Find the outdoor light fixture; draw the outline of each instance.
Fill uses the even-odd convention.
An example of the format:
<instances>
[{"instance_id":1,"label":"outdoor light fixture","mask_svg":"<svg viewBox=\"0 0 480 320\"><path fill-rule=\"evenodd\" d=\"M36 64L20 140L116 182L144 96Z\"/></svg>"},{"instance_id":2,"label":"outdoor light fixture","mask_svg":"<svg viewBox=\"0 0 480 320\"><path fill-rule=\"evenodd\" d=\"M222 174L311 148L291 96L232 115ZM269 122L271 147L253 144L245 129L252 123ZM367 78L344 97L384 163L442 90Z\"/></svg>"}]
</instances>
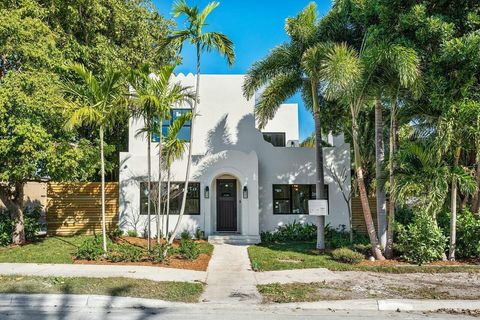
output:
<instances>
[{"instance_id":1,"label":"outdoor light fixture","mask_svg":"<svg viewBox=\"0 0 480 320\"><path fill-rule=\"evenodd\" d=\"M246 199L248 198L248 191L247 186L244 186L243 189L243 198Z\"/></svg>"},{"instance_id":2,"label":"outdoor light fixture","mask_svg":"<svg viewBox=\"0 0 480 320\"><path fill-rule=\"evenodd\" d=\"M204 192L204 197L208 199L209 197L209 188L210 187L206 186Z\"/></svg>"}]
</instances>

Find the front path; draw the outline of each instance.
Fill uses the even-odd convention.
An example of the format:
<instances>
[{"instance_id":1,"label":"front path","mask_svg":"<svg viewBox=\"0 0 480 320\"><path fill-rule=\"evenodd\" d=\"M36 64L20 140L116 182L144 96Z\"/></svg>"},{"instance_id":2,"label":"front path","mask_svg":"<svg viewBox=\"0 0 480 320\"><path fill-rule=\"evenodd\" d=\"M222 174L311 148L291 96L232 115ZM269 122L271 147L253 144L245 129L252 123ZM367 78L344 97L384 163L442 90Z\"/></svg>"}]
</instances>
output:
<instances>
[{"instance_id":1,"label":"front path","mask_svg":"<svg viewBox=\"0 0 480 320\"><path fill-rule=\"evenodd\" d=\"M211 303L230 303L234 302L259 303L261 298L256 288L257 282L254 271L251 268L246 245L234 245L222 244L220 245L215 245L213 254L207 270L207 286L201 298L201 301Z\"/></svg>"}]
</instances>

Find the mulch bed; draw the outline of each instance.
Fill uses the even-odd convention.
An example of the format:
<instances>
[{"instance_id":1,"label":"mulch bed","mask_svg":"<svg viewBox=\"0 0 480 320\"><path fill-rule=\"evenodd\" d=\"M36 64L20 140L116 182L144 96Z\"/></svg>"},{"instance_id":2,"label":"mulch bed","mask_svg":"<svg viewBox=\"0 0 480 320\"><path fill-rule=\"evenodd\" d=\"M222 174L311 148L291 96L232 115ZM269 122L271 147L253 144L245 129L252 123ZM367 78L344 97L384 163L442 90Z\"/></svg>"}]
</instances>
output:
<instances>
[{"instance_id":1,"label":"mulch bed","mask_svg":"<svg viewBox=\"0 0 480 320\"><path fill-rule=\"evenodd\" d=\"M173 255L169 257L168 261L160 263L154 262L148 260L135 262L113 262L105 260L74 260L74 264L82 264L105 265L127 265L150 266L171 268L184 269L199 271L206 271L210 260L211 256L207 254L200 254L196 260L190 260L184 259L177 255ZM143 238L133 237L123 237L118 239L117 238L117 243L128 243L143 248L147 248L147 240ZM175 240L172 247L179 247L179 241ZM156 240L151 240L152 247L156 245ZM205 242L204 240L197 240L194 242L200 243Z\"/></svg>"}]
</instances>

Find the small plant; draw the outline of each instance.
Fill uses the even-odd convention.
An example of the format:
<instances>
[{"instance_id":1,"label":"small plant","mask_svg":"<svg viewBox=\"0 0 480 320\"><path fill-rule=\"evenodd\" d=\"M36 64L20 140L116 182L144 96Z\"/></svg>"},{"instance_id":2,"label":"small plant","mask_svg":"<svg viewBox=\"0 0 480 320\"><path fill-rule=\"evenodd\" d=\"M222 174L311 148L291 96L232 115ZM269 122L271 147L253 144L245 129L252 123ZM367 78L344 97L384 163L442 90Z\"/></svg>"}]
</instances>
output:
<instances>
[{"instance_id":1,"label":"small plant","mask_svg":"<svg viewBox=\"0 0 480 320\"><path fill-rule=\"evenodd\" d=\"M141 248L128 244L119 244L114 246L108 251L107 259L113 262L136 262L140 261L145 252Z\"/></svg>"},{"instance_id":2,"label":"small plant","mask_svg":"<svg viewBox=\"0 0 480 320\"><path fill-rule=\"evenodd\" d=\"M445 251L447 239L438 226L435 220L430 214L425 211L421 211L416 213L412 223L411 223L405 227L402 225L398 225L397 248L402 255L403 258L410 262L420 265L441 259Z\"/></svg>"},{"instance_id":3,"label":"small plant","mask_svg":"<svg viewBox=\"0 0 480 320\"><path fill-rule=\"evenodd\" d=\"M365 256L368 256L372 254L372 248L371 244L354 244L353 249L353 250L362 254Z\"/></svg>"},{"instance_id":4,"label":"small plant","mask_svg":"<svg viewBox=\"0 0 480 320\"><path fill-rule=\"evenodd\" d=\"M116 228L108 233L108 236L113 240L120 238L125 233L121 229L117 227L118 228Z\"/></svg>"},{"instance_id":5,"label":"small plant","mask_svg":"<svg viewBox=\"0 0 480 320\"><path fill-rule=\"evenodd\" d=\"M183 240L191 240L192 238L191 234L188 229L186 229L181 232L180 237Z\"/></svg>"},{"instance_id":6,"label":"small plant","mask_svg":"<svg viewBox=\"0 0 480 320\"><path fill-rule=\"evenodd\" d=\"M128 230L127 233L128 236L131 237L138 237L138 232L135 230Z\"/></svg>"},{"instance_id":7,"label":"small plant","mask_svg":"<svg viewBox=\"0 0 480 320\"><path fill-rule=\"evenodd\" d=\"M76 256L77 259L90 260L97 260L101 258L104 252L102 245L102 237L99 235L95 235L94 237L90 237L84 240L77 249ZM107 240L107 246L111 245L111 241Z\"/></svg>"},{"instance_id":8,"label":"small plant","mask_svg":"<svg viewBox=\"0 0 480 320\"><path fill-rule=\"evenodd\" d=\"M252 260L251 267L252 265L252 270L256 271L260 271L260 267L258 262L254 260L253 262Z\"/></svg>"},{"instance_id":9,"label":"small plant","mask_svg":"<svg viewBox=\"0 0 480 320\"><path fill-rule=\"evenodd\" d=\"M199 228L198 227L195 231L195 239L200 240L205 239L205 232Z\"/></svg>"},{"instance_id":10,"label":"small plant","mask_svg":"<svg viewBox=\"0 0 480 320\"><path fill-rule=\"evenodd\" d=\"M350 264L357 264L364 260L364 255L360 253L353 251L349 248L343 247L332 251L332 258L337 261Z\"/></svg>"},{"instance_id":11,"label":"small plant","mask_svg":"<svg viewBox=\"0 0 480 320\"><path fill-rule=\"evenodd\" d=\"M460 258L473 258L480 257L480 219L468 210L466 210L457 216L457 235L456 244L457 256Z\"/></svg>"},{"instance_id":12,"label":"small plant","mask_svg":"<svg viewBox=\"0 0 480 320\"><path fill-rule=\"evenodd\" d=\"M170 255L174 252L173 247L167 242L163 242L165 243L158 244L153 247L151 252L150 255L151 260L155 262L160 263L167 261Z\"/></svg>"},{"instance_id":13,"label":"small plant","mask_svg":"<svg viewBox=\"0 0 480 320\"><path fill-rule=\"evenodd\" d=\"M197 244L193 241L189 239L183 239L180 241L180 245L178 249L178 252L182 258L190 260L194 260L197 259L200 254L200 251Z\"/></svg>"}]
</instances>

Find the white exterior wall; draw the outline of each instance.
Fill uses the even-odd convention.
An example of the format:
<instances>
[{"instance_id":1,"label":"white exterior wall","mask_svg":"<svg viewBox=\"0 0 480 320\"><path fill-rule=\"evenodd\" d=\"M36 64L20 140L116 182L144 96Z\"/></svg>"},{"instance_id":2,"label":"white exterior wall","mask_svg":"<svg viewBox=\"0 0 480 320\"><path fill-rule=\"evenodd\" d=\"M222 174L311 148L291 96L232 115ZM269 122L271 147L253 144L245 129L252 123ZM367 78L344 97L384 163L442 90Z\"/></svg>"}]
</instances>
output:
<instances>
[{"instance_id":1,"label":"white exterior wall","mask_svg":"<svg viewBox=\"0 0 480 320\"><path fill-rule=\"evenodd\" d=\"M216 232L216 178L227 175L237 178L237 204L238 232L244 235L258 235L261 230L273 230L279 225L295 220L305 222L315 222L314 218L307 215L274 215L272 204L272 184L315 184L315 158L314 149L306 148L289 148L275 147L264 140L260 131L256 129L254 114L254 99L248 100L243 97L242 88L244 76L240 75L202 75L200 91L199 115L195 120L193 165L191 172L191 181L200 182L200 215L185 215L180 230L187 229L193 231L197 228L204 230L208 235ZM146 221L146 216L139 216L140 204L140 181L147 181L147 141L145 137L136 135L137 130L143 125L141 121L130 119L129 152L120 153L120 227L125 230L133 229L133 222L137 222L137 230L142 231ZM281 105L278 112L263 131L268 132L286 132L286 141L298 139L298 106L295 104ZM330 214L326 220L333 226L348 225L348 210L339 189L325 170L325 181L329 184ZM345 166L350 174L350 148L347 143L336 147L324 149L325 165L334 168L340 172ZM186 156L172 165L172 181L185 181ZM157 143L152 143L152 181L158 181L158 155ZM175 80L194 87L195 76L179 74ZM242 198L242 186L247 186L249 195L247 200ZM209 186L210 192L209 200L204 198L205 186ZM178 216L172 215L170 225L172 230ZM152 221L152 230L155 230L156 221ZM350 176L346 188L350 191Z\"/></svg>"}]
</instances>

